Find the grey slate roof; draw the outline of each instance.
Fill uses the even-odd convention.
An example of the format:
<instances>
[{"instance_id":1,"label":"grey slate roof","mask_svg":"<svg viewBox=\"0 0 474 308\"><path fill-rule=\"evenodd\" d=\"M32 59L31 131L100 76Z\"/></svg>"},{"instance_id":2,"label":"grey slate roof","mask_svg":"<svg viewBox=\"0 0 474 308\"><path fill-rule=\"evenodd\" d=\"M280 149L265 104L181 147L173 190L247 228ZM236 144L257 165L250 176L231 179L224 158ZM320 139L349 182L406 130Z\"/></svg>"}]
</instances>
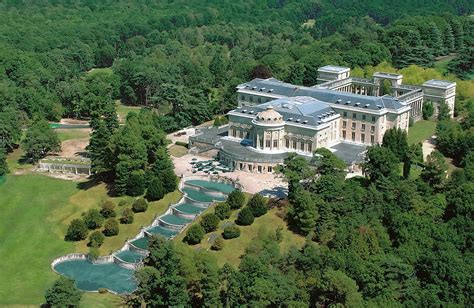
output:
<instances>
[{"instance_id":1,"label":"grey slate roof","mask_svg":"<svg viewBox=\"0 0 474 308\"><path fill-rule=\"evenodd\" d=\"M338 113L329 104L310 97L302 97L299 96L295 97L287 97L278 99L265 103L254 106L246 106L235 109L234 112L239 112L245 114L257 115L260 112L266 110L268 106L272 106L275 110L283 116L283 120L288 124L293 123L315 126L322 124L329 116L335 115Z\"/></svg>"},{"instance_id":2,"label":"grey slate roof","mask_svg":"<svg viewBox=\"0 0 474 308\"><path fill-rule=\"evenodd\" d=\"M443 80L439 80L431 79L433 80L429 80L423 83L423 86L432 86L436 87L447 88L456 84L457 83L449 81Z\"/></svg>"},{"instance_id":3,"label":"grey slate roof","mask_svg":"<svg viewBox=\"0 0 474 308\"><path fill-rule=\"evenodd\" d=\"M257 78L240 85L236 88L259 92L273 94L290 97L299 96L308 96L323 102L334 104L338 104L356 107L363 109L379 110L385 108L395 110L406 107L395 98L387 95L379 97L363 95L337 91L333 90L307 87L294 85L280 81L274 78L264 79Z\"/></svg>"}]
</instances>

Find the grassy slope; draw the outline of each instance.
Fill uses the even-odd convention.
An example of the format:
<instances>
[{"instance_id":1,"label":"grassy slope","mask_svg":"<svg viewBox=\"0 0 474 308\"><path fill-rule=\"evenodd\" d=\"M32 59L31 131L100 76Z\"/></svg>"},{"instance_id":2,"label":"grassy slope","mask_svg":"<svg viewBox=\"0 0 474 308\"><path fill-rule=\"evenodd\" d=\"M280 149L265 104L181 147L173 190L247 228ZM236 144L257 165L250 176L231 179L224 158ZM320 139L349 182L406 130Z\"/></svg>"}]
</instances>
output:
<instances>
[{"instance_id":1,"label":"grassy slope","mask_svg":"<svg viewBox=\"0 0 474 308\"><path fill-rule=\"evenodd\" d=\"M422 142L427 139L428 139L433 135L434 135L436 127L436 121L421 120L413 124L413 126L409 128L408 135L408 143L411 144Z\"/></svg>"},{"instance_id":2,"label":"grassy slope","mask_svg":"<svg viewBox=\"0 0 474 308\"><path fill-rule=\"evenodd\" d=\"M292 246L300 247L305 243L305 238L290 231L287 228L286 222L276 214L280 211L277 209L272 209L266 214L260 217L256 218L254 223L250 226L240 226L241 234L239 238L224 241L224 248L220 251L213 251L209 249L211 245L207 240L211 233L206 234L201 244L195 245L197 247L208 250L216 257L218 265L222 266L227 263L237 266L240 262L240 258L244 253L246 248L259 233L264 231L273 232L280 226L283 228L283 239L280 245L282 251L286 251ZM186 229L174 239L177 241L182 241L186 233ZM238 211L234 211L229 219L224 221L235 221ZM218 234L222 233L221 225L225 222L221 222L218 230L212 233ZM212 208L206 212L213 212ZM193 223L198 223L198 219L197 221Z\"/></svg>"},{"instance_id":3,"label":"grassy slope","mask_svg":"<svg viewBox=\"0 0 474 308\"><path fill-rule=\"evenodd\" d=\"M0 257L3 261L0 265L0 305L15 304L39 304L43 299L44 291L56 277L50 268L50 263L56 256L73 251L73 244L63 241L61 237L64 231L61 222L68 213L73 210L68 204L68 197L77 192L76 183L54 179L39 175L29 175L15 176L9 175L6 183L0 187L0 248Z\"/></svg>"},{"instance_id":4,"label":"grassy slope","mask_svg":"<svg viewBox=\"0 0 474 308\"><path fill-rule=\"evenodd\" d=\"M448 55L450 56L443 57L438 60L434 62L434 68L439 72L444 75L448 73L447 67L450 61L455 58L455 55Z\"/></svg>"},{"instance_id":5,"label":"grassy slope","mask_svg":"<svg viewBox=\"0 0 474 308\"><path fill-rule=\"evenodd\" d=\"M106 308L119 307L123 307L121 298L119 296L108 293L103 294L97 293L84 293L80 303L80 307L89 308Z\"/></svg>"},{"instance_id":6,"label":"grassy slope","mask_svg":"<svg viewBox=\"0 0 474 308\"><path fill-rule=\"evenodd\" d=\"M104 183L85 190L79 190L76 183L33 174L18 176L9 175L5 184L0 187L0 246L0 259L10 261L0 266L0 306L5 304L38 305L43 299L44 291L57 276L50 270L50 263L55 257L72 252L88 252L87 241L82 241L75 244L66 242L63 239L67 226L72 219L80 217L82 212L90 208L97 207L100 200L107 198L107 192ZM141 227L149 224L155 215L164 212L170 203L174 203L180 199L181 194L177 191L169 194L162 200L151 203L148 212L136 214L134 223L129 225L120 225L120 232L118 236L107 238L100 251L103 255L117 249L124 243L125 239L135 236ZM119 215L124 208L117 208ZM88 302L93 301L93 296L88 298ZM116 202L120 198L113 198Z\"/></svg>"}]
</instances>

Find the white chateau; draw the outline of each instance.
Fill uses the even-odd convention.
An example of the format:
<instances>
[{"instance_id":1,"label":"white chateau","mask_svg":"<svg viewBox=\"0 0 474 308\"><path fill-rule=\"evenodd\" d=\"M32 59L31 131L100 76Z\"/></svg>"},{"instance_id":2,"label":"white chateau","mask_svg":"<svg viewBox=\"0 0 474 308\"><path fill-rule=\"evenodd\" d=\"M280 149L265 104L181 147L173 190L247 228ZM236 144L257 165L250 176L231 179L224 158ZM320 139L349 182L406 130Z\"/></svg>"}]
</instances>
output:
<instances>
[{"instance_id":1,"label":"white chateau","mask_svg":"<svg viewBox=\"0 0 474 308\"><path fill-rule=\"evenodd\" d=\"M431 101L434 105L436 114L441 103L446 103L452 116L454 108L456 83L439 80L430 80L419 86L403 85L403 75L376 72L371 79L350 77L350 68L334 66L325 66L318 69L318 84L311 87L289 84L273 78L252 80L237 87L237 96L238 108L228 113L229 125L216 130L205 130L190 138L190 147L195 151L217 150L220 158L236 169L259 173L273 172L275 166L282 163L288 152L295 152L306 157L311 157L314 150L321 147L328 148L347 162L352 165L362 161L366 146L382 142L385 131L395 127L408 131L410 122L421 119L424 102ZM390 82L390 95L381 95L384 79Z\"/></svg>"}]
</instances>

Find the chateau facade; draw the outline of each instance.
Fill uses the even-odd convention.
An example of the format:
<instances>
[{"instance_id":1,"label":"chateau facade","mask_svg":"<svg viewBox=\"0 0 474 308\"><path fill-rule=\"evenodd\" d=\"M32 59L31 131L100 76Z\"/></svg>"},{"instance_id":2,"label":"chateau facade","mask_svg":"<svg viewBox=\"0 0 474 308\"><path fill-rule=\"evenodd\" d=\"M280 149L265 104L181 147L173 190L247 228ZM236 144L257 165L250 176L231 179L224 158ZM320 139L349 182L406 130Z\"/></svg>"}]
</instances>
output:
<instances>
[{"instance_id":1,"label":"chateau facade","mask_svg":"<svg viewBox=\"0 0 474 308\"><path fill-rule=\"evenodd\" d=\"M388 129L399 128L408 131L410 121L417 121L422 118L423 104L428 101L433 103L436 114L441 103L446 104L453 116L456 84L448 81L430 80L419 86L403 85L403 75L377 72L369 79L351 77L349 68L334 66L325 66L318 69L318 84L311 87L299 86L283 82L274 78L262 79L255 79L237 86L237 97L238 107L228 113L229 121L226 131L213 138L200 138L199 134L190 138L190 146L208 145L218 149L220 158L235 168L253 172L273 172L275 165L280 164L288 152L295 152L306 157L311 157L314 150L321 147L329 148L351 165L357 164L366 146L382 142L383 136Z\"/></svg>"}]
</instances>

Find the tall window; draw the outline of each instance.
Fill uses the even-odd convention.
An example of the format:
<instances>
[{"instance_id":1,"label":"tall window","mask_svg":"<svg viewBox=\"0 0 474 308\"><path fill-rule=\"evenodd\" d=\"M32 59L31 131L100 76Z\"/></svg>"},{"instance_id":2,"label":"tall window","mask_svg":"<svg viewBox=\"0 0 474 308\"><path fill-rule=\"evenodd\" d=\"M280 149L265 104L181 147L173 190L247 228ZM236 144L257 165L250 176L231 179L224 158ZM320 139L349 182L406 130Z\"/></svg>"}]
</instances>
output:
<instances>
[{"instance_id":1,"label":"tall window","mask_svg":"<svg viewBox=\"0 0 474 308\"><path fill-rule=\"evenodd\" d=\"M343 123L342 127L345 128L346 128L347 124L347 121L343 121Z\"/></svg>"},{"instance_id":2,"label":"tall window","mask_svg":"<svg viewBox=\"0 0 474 308\"><path fill-rule=\"evenodd\" d=\"M293 140L293 149L296 150L297 146L297 141L295 140Z\"/></svg>"},{"instance_id":3,"label":"tall window","mask_svg":"<svg viewBox=\"0 0 474 308\"><path fill-rule=\"evenodd\" d=\"M345 140L346 138L346 132L344 129L342 132L343 139Z\"/></svg>"},{"instance_id":4,"label":"tall window","mask_svg":"<svg viewBox=\"0 0 474 308\"><path fill-rule=\"evenodd\" d=\"M236 137L236 131L234 128L232 131L232 136L235 137Z\"/></svg>"},{"instance_id":5,"label":"tall window","mask_svg":"<svg viewBox=\"0 0 474 308\"><path fill-rule=\"evenodd\" d=\"M347 117L347 112L344 111L343 113L343 117Z\"/></svg>"},{"instance_id":6,"label":"tall window","mask_svg":"<svg viewBox=\"0 0 474 308\"><path fill-rule=\"evenodd\" d=\"M253 102L253 96L249 96L250 102Z\"/></svg>"},{"instance_id":7,"label":"tall window","mask_svg":"<svg viewBox=\"0 0 474 308\"><path fill-rule=\"evenodd\" d=\"M308 145L308 152L312 152L312 145L310 142Z\"/></svg>"},{"instance_id":8,"label":"tall window","mask_svg":"<svg viewBox=\"0 0 474 308\"><path fill-rule=\"evenodd\" d=\"M356 119L357 118L357 114L355 113L352 114L352 119Z\"/></svg>"},{"instance_id":9,"label":"tall window","mask_svg":"<svg viewBox=\"0 0 474 308\"><path fill-rule=\"evenodd\" d=\"M370 132L371 130L371 133L373 133L375 132L375 126L372 125L371 128Z\"/></svg>"},{"instance_id":10,"label":"tall window","mask_svg":"<svg viewBox=\"0 0 474 308\"><path fill-rule=\"evenodd\" d=\"M270 148L271 142L270 140L266 140L266 147L269 148Z\"/></svg>"},{"instance_id":11,"label":"tall window","mask_svg":"<svg viewBox=\"0 0 474 308\"><path fill-rule=\"evenodd\" d=\"M285 144L286 148L290 148L290 140L288 139L286 139Z\"/></svg>"},{"instance_id":12,"label":"tall window","mask_svg":"<svg viewBox=\"0 0 474 308\"><path fill-rule=\"evenodd\" d=\"M365 131L366 124L365 126L365 124L361 124L361 131Z\"/></svg>"},{"instance_id":13,"label":"tall window","mask_svg":"<svg viewBox=\"0 0 474 308\"><path fill-rule=\"evenodd\" d=\"M243 131L239 131L239 138L243 138Z\"/></svg>"},{"instance_id":14,"label":"tall window","mask_svg":"<svg viewBox=\"0 0 474 308\"><path fill-rule=\"evenodd\" d=\"M366 116L364 113L362 116L362 120L365 121L366 120Z\"/></svg>"},{"instance_id":15,"label":"tall window","mask_svg":"<svg viewBox=\"0 0 474 308\"><path fill-rule=\"evenodd\" d=\"M376 119L376 117L374 116L372 116L372 123L375 123Z\"/></svg>"},{"instance_id":16,"label":"tall window","mask_svg":"<svg viewBox=\"0 0 474 308\"><path fill-rule=\"evenodd\" d=\"M352 137L351 135L352 138L353 143L355 140L355 132L352 132Z\"/></svg>"},{"instance_id":17,"label":"tall window","mask_svg":"<svg viewBox=\"0 0 474 308\"><path fill-rule=\"evenodd\" d=\"M356 122L352 122L352 130L355 130L356 128Z\"/></svg>"},{"instance_id":18,"label":"tall window","mask_svg":"<svg viewBox=\"0 0 474 308\"><path fill-rule=\"evenodd\" d=\"M371 135L371 144L374 144L375 142L375 136L373 135Z\"/></svg>"},{"instance_id":19,"label":"tall window","mask_svg":"<svg viewBox=\"0 0 474 308\"><path fill-rule=\"evenodd\" d=\"M245 95L241 95L241 100L245 100Z\"/></svg>"},{"instance_id":20,"label":"tall window","mask_svg":"<svg viewBox=\"0 0 474 308\"><path fill-rule=\"evenodd\" d=\"M365 143L365 134L361 134L361 142L364 143Z\"/></svg>"},{"instance_id":21,"label":"tall window","mask_svg":"<svg viewBox=\"0 0 474 308\"><path fill-rule=\"evenodd\" d=\"M273 140L273 146L274 148L278 148L278 140Z\"/></svg>"},{"instance_id":22,"label":"tall window","mask_svg":"<svg viewBox=\"0 0 474 308\"><path fill-rule=\"evenodd\" d=\"M301 151L304 151L305 146L303 145L305 145L303 141L300 142L300 147Z\"/></svg>"}]
</instances>

